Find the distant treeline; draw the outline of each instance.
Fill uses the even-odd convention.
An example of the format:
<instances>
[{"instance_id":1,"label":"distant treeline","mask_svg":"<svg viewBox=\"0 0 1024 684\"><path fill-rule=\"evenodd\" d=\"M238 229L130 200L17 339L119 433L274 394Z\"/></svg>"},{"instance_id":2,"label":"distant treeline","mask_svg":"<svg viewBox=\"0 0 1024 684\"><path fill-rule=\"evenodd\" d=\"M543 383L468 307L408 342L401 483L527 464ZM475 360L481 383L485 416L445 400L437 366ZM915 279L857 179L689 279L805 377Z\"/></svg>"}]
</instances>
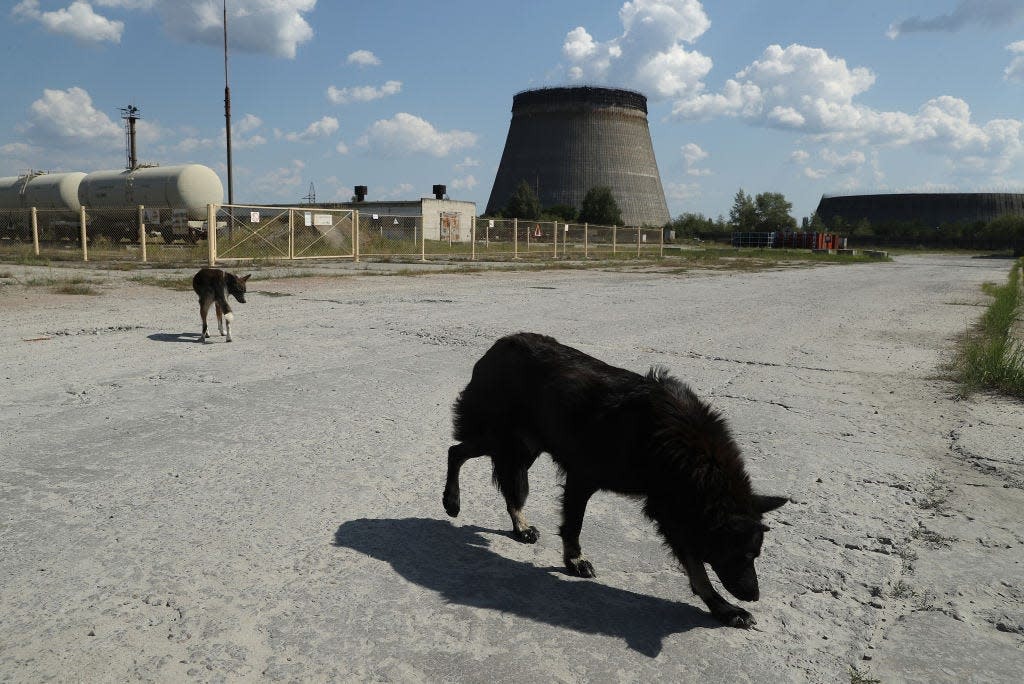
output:
<instances>
[{"instance_id":1,"label":"distant treeline","mask_svg":"<svg viewBox=\"0 0 1024 684\"><path fill-rule=\"evenodd\" d=\"M850 239L850 245L914 246L977 249L1014 250L1018 253L1024 250L1024 216L1006 214L991 221L962 222L928 226L918 222L882 222L872 223L866 220L851 222L839 217L825 224L816 215L804 220L798 230L837 233ZM684 213L669 223L668 228L674 230L676 239L697 238L708 240L727 240L732 233L744 229L735 222L720 216L715 220L698 213Z\"/></svg>"}]
</instances>

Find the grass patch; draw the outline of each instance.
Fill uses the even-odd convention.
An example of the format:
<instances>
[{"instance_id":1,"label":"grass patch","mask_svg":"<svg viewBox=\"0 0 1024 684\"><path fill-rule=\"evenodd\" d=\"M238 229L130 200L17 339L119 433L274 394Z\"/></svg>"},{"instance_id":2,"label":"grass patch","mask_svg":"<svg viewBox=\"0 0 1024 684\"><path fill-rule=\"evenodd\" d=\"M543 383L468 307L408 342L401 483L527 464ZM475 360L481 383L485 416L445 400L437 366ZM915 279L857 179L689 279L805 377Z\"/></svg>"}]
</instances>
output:
<instances>
[{"instance_id":1,"label":"grass patch","mask_svg":"<svg viewBox=\"0 0 1024 684\"><path fill-rule=\"evenodd\" d=\"M862 672L855 666L850 666L850 684L880 684L881 680L870 677L868 673Z\"/></svg>"},{"instance_id":2,"label":"grass patch","mask_svg":"<svg viewBox=\"0 0 1024 684\"><path fill-rule=\"evenodd\" d=\"M71 276L69 277L32 277L20 282L22 286L34 288L39 287L48 288L53 292L58 294L81 295L98 295L102 292L93 286L106 282L101 280L95 280L80 276Z\"/></svg>"},{"instance_id":3,"label":"grass patch","mask_svg":"<svg viewBox=\"0 0 1024 684\"><path fill-rule=\"evenodd\" d=\"M170 278L139 274L131 276L127 279L131 282L170 289L176 291L188 291L192 290L191 277Z\"/></svg>"},{"instance_id":4,"label":"grass patch","mask_svg":"<svg viewBox=\"0 0 1024 684\"><path fill-rule=\"evenodd\" d=\"M72 295L89 295L94 296L100 294L100 291L87 283L80 283L68 282L54 285L51 289L54 293Z\"/></svg>"},{"instance_id":5,"label":"grass patch","mask_svg":"<svg viewBox=\"0 0 1024 684\"><path fill-rule=\"evenodd\" d=\"M919 522L918 527L911 531L911 538L922 542L931 548L936 549L949 548L953 542L957 541L957 537L946 536L929 529Z\"/></svg>"},{"instance_id":6,"label":"grass patch","mask_svg":"<svg viewBox=\"0 0 1024 684\"><path fill-rule=\"evenodd\" d=\"M1006 284L1001 286L990 283L983 285L983 291L993 298L978 324L963 336L961 346L953 362L953 368L965 396L979 390L993 390L1024 400L1024 343L1011 336L1011 331L1018 317L1024 309L1021 299L1021 267L1022 261L1018 260L1012 268Z\"/></svg>"},{"instance_id":7,"label":"grass patch","mask_svg":"<svg viewBox=\"0 0 1024 684\"><path fill-rule=\"evenodd\" d=\"M917 594L910 585L902 580L898 580L893 586L890 592L890 596L899 599L907 599L914 598Z\"/></svg>"}]
</instances>

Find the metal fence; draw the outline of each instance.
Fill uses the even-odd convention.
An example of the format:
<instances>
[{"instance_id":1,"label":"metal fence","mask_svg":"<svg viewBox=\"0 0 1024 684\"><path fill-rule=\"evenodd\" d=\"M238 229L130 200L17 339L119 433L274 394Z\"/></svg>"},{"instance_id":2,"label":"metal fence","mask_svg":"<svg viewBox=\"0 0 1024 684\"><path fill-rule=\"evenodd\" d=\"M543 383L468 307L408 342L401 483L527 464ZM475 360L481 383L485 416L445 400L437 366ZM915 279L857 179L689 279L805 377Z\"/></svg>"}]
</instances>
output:
<instances>
[{"instance_id":1,"label":"metal fence","mask_svg":"<svg viewBox=\"0 0 1024 684\"><path fill-rule=\"evenodd\" d=\"M355 210L255 205L209 205L203 213L184 209L135 207L74 212L25 209L0 211L0 256L15 255L65 260L122 260L171 263L210 263L240 261L274 261L324 258L361 260L492 260L611 259L658 257L664 255L664 231L660 228L619 227L548 221L476 218L468 225L451 216L429 217L361 213Z\"/></svg>"},{"instance_id":2,"label":"metal fence","mask_svg":"<svg viewBox=\"0 0 1024 684\"><path fill-rule=\"evenodd\" d=\"M211 262L219 260L283 260L325 258L356 258L357 250L355 211L339 209L286 208L244 205L226 205L210 210L214 220L206 221L217 226L212 237L210 251Z\"/></svg>"}]
</instances>

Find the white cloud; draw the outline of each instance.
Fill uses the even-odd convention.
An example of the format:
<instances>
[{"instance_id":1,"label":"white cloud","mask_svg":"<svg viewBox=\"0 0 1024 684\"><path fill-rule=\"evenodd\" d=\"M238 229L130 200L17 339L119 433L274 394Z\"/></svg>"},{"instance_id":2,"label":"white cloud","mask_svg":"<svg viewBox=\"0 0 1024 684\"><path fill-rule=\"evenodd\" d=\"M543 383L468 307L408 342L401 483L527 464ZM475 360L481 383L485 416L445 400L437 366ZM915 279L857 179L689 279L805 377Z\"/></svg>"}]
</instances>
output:
<instances>
[{"instance_id":1,"label":"white cloud","mask_svg":"<svg viewBox=\"0 0 1024 684\"><path fill-rule=\"evenodd\" d=\"M401 81L389 80L380 87L370 86L361 86L339 89L332 85L327 88L327 97L333 104L346 104L352 102L367 102L397 94L401 91L402 85Z\"/></svg>"},{"instance_id":2,"label":"white cloud","mask_svg":"<svg viewBox=\"0 0 1024 684\"><path fill-rule=\"evenodd\" d=\"M241 134L249 133L261 127L263 122L260 118L248 112L241 120L233 124L232 129L233 133L237 132Z\"/></svg>"},{"instance_id":3,"label":"white cloud","mask_svg":"<svg viewBox=\"0 0 1024 684\"><path fill-rule=\"evenodd\" d=\"M471 132L456 130L445 132L439 131L431 124L422 118L406 113L398 113L392 119L376 121L359 141L360 145L368 148L386 157L401 157L416 154L425 154L436 157L443 157L453 152L476 144L477 136Z\"/></svg>"},{"instance_id":4,"label":"white cloud","mask_svg":"<svg viewBox=\"0 0 1024 684\"><path fill-rule=\"evenodd\" d=\"M862 151L855 150L845 155L836 152L826 147L820 152L820 156L832 169L843 172L856 169L864 165L866 161L866 157Z\"/></svg>"},{"instance_id":5,"label":"white cloud","mask_svg":"<svg viewBox=\"0 0 1024 684\"><path fill-rule=\"evenodd\" d=\"M478 185L477 179L471 174L464 177L451 180L448 185L455 190L471 190Z\"/></svg>"},{"instance_id":6,"label":"white cloud","mask_svg":"<svg viewBox=\"0 0 1024 684\"><path fill-rule=\"evenodd\" d=\"M306 164L300 160L292 160L290 165L275 169L252 181L251 188L257 196L274 197L283 197L288 195L289 191L294 192L303 185L303 172Z\"/></svg>"},{"instance_id":7,"label":"white cloud","mask_svg":"<svg viewBox=\"0 0 1024 684\"><path fill-rule=\"evenodd\" d=\"M891 24L886 35L893 39L907 33L928 32L952 32L957 31L969 25L979 25L991 27L998 27L1007 25L1024 18L1024 7L1019 0L960 0L950 13L927 18L915 16Z\"/></svg>"},{"instance_id":8,"label":"white cloud","mask_svg":"<svg viewBox=\"0 0 1024 684\"><path fill-rule=\"evenodd\" d=\"M688 143L682 147L681 151L686 164L686 174L692 176L705 176L712 175L711 170L699 168L697 164L707 158L710 154L694 143Z\"/></svg>"},{"instance_id":9,"label":"white cloud","mask_svg":"<svg viewBox=\"0 0 1024 684\"><path fill-rule=\"evenodd\" d=\"M373 52L366 50L358 50L349 54L346 61L350 64L355 64L362 67L371 66L377 66L381 64L380 60Z\"/></svg>"},{"instance_id":10,"label":"white cloud","mask_svg":"<svg viewBox=\"0 0 1024 684\"><path fill-rule=\"evenodd\" d=\"M1004 77L1006 80L1024 83L1024 41L1017 41L1007 46L1007 49L1011 51L1015 55L1004 71Z\"/></svg>"},{"instance_id":11,"label":"white cloud","mask_svg":"<svg viewBox=\"0 0 1024 684\"><path fill-rule=\"evenodd\" d=\"M699 183L677 183L669 182L664 184L664 190L666 195L666 199L672 202L678 203L699 198L702 193L702 189Z\"/></svg>"},{"instance_id":12,"label":"white cloud","mask_svg":"<svg viewBox=\"0 0 1024 684\"><path fill-rule=\"evenodd\" d=\"M123 143L123 128L94 107L90 95L83 88L73 87L66 90L45 89L42 98L32 103L30 121L24 126L26 137L31 141L48 147L61 144L80 145L94 145L106 148L116 148Z\"/></svg>"},{"instance_id":13,"label":"white cloud","mask_svg":"<svg viewBox=\"0 0 1024 684\"><path fill-rule=\"evenodd\" d=\"M383 192L381 196L382 199L407 198L413 193L414 187L413 185L407 183L403 183Z\"/></svg>"},{"instance_id":14,"label":"white cloud","mask_svg":"<svg viewBox=\"0 0 1024 684\"><path fill-rule=\"evenodd\" d=\"M840 175L849 176L849 180L863 168L867 161L866 155L859 150L852 150L844 154L836 151L828 147L824 147L816 154L820 164L816 166L811 165L812 155L805 150L801 149L796 150L790 154L789 161L800 167L800 173L805 177L812 180L820 180L831 176Z\"/></svg>"},{"instance_id":15,"label":"white cloud","mask_svg":"<svg viewBox=\"0 0 1024 684\"><path fill-rule=\"evenodd\" d=\"M737 117L756 125L802 132L822 141L897 146L913 145L932 152L963 158L969 155L988 159L992 169L1006 168L1011 160L1019 157L1024 147L1020 120L993 120L986 123L973 122L968 104L959 98L944 95L927 101L914 113L876 110L856 102L856 98L873 86L876 77L869 69L848 67L845 60L831 56L823 50L799 45L781 46L773 45L767 48L761 57L727 81L719 93L701 93L677 99L672 112L678 118Z\"/></svg>"},{"instance_id":16,"label":"white cloud","mask_svg":"<svg viewBox=\"0 0 1024 684\"><path fill-rule=\"evenodd\" d=\"M347 144L343 141L339 141L334 149L340 154L345 155L349 154L349 148Z\"/></svg>"},{"instance_id":17,"label":"white cloud","mask_svg":"<svg viewBox=\"0 0 1024 684\"><path fill-rule=\"evenodd\" d=\"M124 22L114 21L95 13L91 4L82 0L75 0L67 8L54 11L40 11L38 0L24 0L13 7L11 12L14 17L39 22L48 32L69 36L83 43L99 43L106 42L119 43L124 30Z\"/></svg>"},{"instance_id":18,"label":"white cloud","mask_svg":"<svg viewBox=\"0 0 1024 684\"><path fill-rule=\"evenodd\" d=\"M39 22L52 32L69 35L86 42L119 42L124 29L124 22L112 20L97 14L93 9L93 5L127 11L154 11L160 16L164 29L171 35L184 42L216 46L223 45L223 4L213 0L74 0L67 8L51 12L41 12L38 0L22 0L12 10L12 16ZM291 59L295 57L299 46L313 38L314 33L304 15L313 11L317 0L233 0L227 4L229 47L234 50L272 55Z\"/></svg>"},{"instance_id":19,"label":"white cloud","mask_svg":"<svg viewBox=\"0 0 1024 684\"><path fill-rule=\"evenodd\" d=\"M317 0L232 0L228 5L228 29L229 47L247 52L268 54L291 59L295 57L299 46L313 38L313 31L303 15L313 11ZM223 44L223 4L208 0L153 0L149 4L138 2L129 4L141 7L152 7L159 14L168 33L185 42L219 46Z\"/></svg>"},{"instance_id":20,"label":"white cloud","mask_svg":"<svg viewBox=\"0 0 1024 684\"><path fill-rule=\"evenodd\" d=\"M304 131L287 133L283 135L284 139L290 142L311 142L317 139L329 136L336 132L339 128L339 122L335 117L323 116L320 120L312 122Z\"/></svg>"},{"instance_id":21,"label":"white cloud","mask_svg":"<svg viewBox=\"0 0 1024 684\"><path fill-rule=\"evenodd\" d=\"M702 160L707 158L710 155L698 145L694 143L688 143L682 147L682 153L688 166L691 166Z\"/></svg>"},{"instance_id":22,"label":"white cloud","mask_svg":"<svg viewBox=\"0 0 1024 684\"><path fill-rule=\"evenodd\" d=\"M467 156L462 161L455 165L455 168L460 171L469 168L474 168L480 166L480 161Z\"/></svg>"},{"instance_id":23,"label":"white cloud","mask_svg":"<svg viewBox=\"0 0 1024 684\"><path fill-rule=\"evenodd\" d=\"M569 62L568 77L573 80L624 86L641 91L652 99L672 98L699 91L703 86L701 81L710 71L713 62L707 56L685 49L681 43L692 42L708 30L710 22L699 0L632 0L621 7L619 14L623 29L622 35L600 43L582 25L568 32L563 43L563 54Z\"/></svg>"}]
</instances>

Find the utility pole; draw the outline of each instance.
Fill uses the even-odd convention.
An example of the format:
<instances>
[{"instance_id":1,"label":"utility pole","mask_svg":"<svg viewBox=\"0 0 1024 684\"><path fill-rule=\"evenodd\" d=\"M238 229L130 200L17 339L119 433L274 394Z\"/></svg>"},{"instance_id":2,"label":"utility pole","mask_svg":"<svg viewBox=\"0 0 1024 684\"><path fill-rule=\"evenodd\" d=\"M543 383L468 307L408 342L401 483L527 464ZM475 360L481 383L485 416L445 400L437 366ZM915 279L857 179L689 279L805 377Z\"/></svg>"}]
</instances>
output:
<instances>
[{"instance_id":1,"label":"utility pole","mask_svg":"<svg viewBox=\"0 0 1024 684\"><path fill-rule=\"evenodd\" d=\"M227 22L226 0L224 0L223 5L224 52L225 96L226 143L227 159L228 204L234 204L233 193L232 155L231 136L230 90L228 80L228 45Z\"/></svg>"}]
</instances>

